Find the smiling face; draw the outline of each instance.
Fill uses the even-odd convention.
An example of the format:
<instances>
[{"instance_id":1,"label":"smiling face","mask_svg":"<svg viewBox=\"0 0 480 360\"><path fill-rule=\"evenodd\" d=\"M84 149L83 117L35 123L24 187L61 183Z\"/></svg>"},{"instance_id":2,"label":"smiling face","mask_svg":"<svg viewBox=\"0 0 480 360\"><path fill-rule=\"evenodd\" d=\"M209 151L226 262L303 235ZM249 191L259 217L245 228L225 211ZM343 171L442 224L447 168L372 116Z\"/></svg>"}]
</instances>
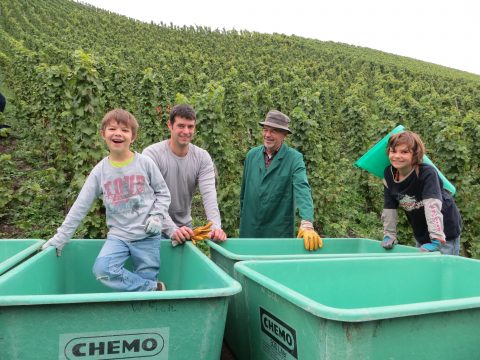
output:
<instances>
[{"instance_id":1,"label":"smiling face","mask_svg":"<svg viewBox=\"0 0 480 360\"><path fill-rule=\"evenodd\" d=\"M184 148L188 146L192 139L195 132L196 122L195 120L188 119L183 117L177 116L173 124L169 120L168 124L171 134L171 139L172 145L176 148Z\"/></svg>"},{"instance_id":2,"label":"smiling face","mask_svg":"<svg viewBox=\"0 0 480 360\"><path fill-rule=\"evenodd\" d=\"M270 154L279 149L287 135L287 131L279 129L264 125L263 128L263 135L264 145L267 153Z\"/></svg>"},{"instance_id":3,"label":"smiling face","mask_svg":"<svg viewBox=\"0 0 480 360\"><path fill-rule=\"evenodd\" d=\"M413 132L407 130L396 134L392 135L388 141L387 148L387 153L391 162L390 154L392 151L392 159L394 155L400 156L400 153L404 153L404 156L410 156L411 165L415 166L423 162L423 157L425 153L425 147L419 135ZM399 158L395 158L394 161L399 161ZM410 152L411 155L408 155L407 152Z\"/></svg>"},{"instance_id":4,"label":"smiling face","mask_svg":"<svg viewBox=\"0 0 480 360\"><path fill-rule=\"evenodd\" d=\"M101 131L101 136L105 141L110 152L112 158L117 161L122 161L128 159L131 153L130 146L135 138L132 131L131 127L124 123L121 123L115 120L110 120L106 125Z\"/></svg>"},{"instance_id":5,"label":"smiling face","mask_svg":"<svg viewBox=\"0 0 480 360\"><path fill-rule=\"evenodd\" d=\"M395 168L401 173L406 173L410 172L413 167L413 152L409 148L407 144L399 144L393 148L389 148L388 155L391 165Z\"/></svg>"}]
</instances>

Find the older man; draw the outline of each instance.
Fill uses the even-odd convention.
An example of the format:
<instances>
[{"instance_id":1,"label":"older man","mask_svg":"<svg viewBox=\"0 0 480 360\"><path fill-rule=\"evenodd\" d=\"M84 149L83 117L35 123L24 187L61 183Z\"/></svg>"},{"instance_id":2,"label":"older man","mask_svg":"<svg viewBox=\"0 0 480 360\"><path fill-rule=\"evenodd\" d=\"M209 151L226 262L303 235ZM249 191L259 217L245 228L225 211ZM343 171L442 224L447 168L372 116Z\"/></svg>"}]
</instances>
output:
<instances>
[{"instance_id":1,"label":"older man","mask_svg":"<svg viewBox=\"0 0 480 360\"><path fill-rule=\"evenodd\" d=\"M310 250L315 250L322 246L322 240L313 228L313 202L302 154L286 145L284 141L287 135L293 132L288 128L290 119L280 111L272 110L267 113L265 121L259 123L263 128L263 136L264 144L249 150L245 160L240 199L241 214L240 221L240 238L290 238L295 236L295 218L296 208L298 208L301 222L297 237L304 239L305 249Z\"/></svg>"}]
</instances>

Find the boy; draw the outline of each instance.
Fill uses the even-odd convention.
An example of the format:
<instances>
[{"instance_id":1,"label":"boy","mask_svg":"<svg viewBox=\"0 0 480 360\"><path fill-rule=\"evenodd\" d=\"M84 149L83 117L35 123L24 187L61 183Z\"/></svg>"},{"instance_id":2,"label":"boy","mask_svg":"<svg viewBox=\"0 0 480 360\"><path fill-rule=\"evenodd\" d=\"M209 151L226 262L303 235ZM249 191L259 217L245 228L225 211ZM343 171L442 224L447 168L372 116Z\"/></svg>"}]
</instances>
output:
<instances>
[{"instance_id":1,"label":"boy","mask_svg":"<svg viewBox=\"0 0 480 360\"><path fill-rule=\"evenodd\" d=\"M132 114L122 109L114 109L106 114L101 123L101 135L109 148L109 156L100 161L94 168L88 177L81 191L57 233L41 249L53 246L57 249L57 255L60 256L62 248L69 240L97 197L102 197L106 212L108 231L107 238L94 264L93 271L99 281L112 288L121 291L146 291L165 290L165 285L157 280L160 263L160 242L162 225L170 203L170 193L160 172L151 159L141 154L131 151L130 146L137 136L138 122ZM130 255L132 259L134 272L127 271L123 266Z\"/></svg>"}]
</instances>

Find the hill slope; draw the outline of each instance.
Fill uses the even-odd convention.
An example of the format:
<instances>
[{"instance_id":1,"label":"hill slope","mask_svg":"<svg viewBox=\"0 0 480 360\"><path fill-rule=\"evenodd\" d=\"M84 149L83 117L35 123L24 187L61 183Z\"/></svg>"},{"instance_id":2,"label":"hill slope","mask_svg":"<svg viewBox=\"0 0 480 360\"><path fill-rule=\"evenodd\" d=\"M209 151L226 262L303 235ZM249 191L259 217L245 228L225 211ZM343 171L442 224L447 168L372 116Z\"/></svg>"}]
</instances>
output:
<instances>
[{"instance_id":1,"label":"hill slope","mask_svg":"<svg viewBox=\"0 0 480 360\"><path fill-rule=\"evenodd\" d=\"M426 143L429 156L458 189L457 201L465 220L465 229L462 239L466 255L478 256L480 249L475 241L479 234L480 186L478 166L480 127L480 76L369 49L296 37L239 31L214 31L208 28L147 24L85 5L64 0L39 0L34 3L24 0L0 0L0 62L5 86L11 94L4 121L12 125L16 140L10 154L4 154L0 163L3 181L0 188L5 195L1 201L0 219L16 235L26 237L48 237L61 222L90 169L106 153L96 130L103 113L112 107L123 107L134 113L140 121L140 137L136 143L137 150L168 136L166 126L168 110L175 102L190 102L198 112L198 132L194 142L210 151L219 172L219 199L224 225L230 236L238 230L239 190L243 159L248 149L261 142L258 123L270 109L276 108L290 115L294 132L288 142L304 153L315 203L317 228L326 236L381 237L382 186L379 180L353 167L353 163L377 140L399 123L419 133ZM90 237L104 236L101 206L97 204L76 235ZM411 241L411 233L402 218L401 238L404 243ZM12 146L14 138L3 139L5 146Z\"/></svg>"}]
</instances>

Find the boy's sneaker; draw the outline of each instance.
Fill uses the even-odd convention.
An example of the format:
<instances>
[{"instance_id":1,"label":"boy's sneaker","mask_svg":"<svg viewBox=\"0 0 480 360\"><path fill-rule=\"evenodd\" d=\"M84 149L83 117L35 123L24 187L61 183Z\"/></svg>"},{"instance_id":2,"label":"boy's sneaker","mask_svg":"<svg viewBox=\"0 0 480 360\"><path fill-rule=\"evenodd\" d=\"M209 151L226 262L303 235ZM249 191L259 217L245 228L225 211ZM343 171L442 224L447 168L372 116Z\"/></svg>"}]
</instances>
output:
<instances>
[{"instance_id":1,"label":"boy's sneaker","mask_svg":"<svg viewBox=\"0 0 480 360\"><path fill-rule=\"evenodd\" d=\"M383 248L388 250L393 248L397 242L396 240L389 237L390 236L385 236L381 244Z\"/></svg>"},{"instance_id":2,"label":"boy's sneaker","mask_svg":"<svg viewBox=\"0 0 480 360\"><path fill-rule=\"evenodd\" d=\"M166 285L161 281L157 281L157 286L156 291L166 291Z\"/></svg>"}]
</instances>

